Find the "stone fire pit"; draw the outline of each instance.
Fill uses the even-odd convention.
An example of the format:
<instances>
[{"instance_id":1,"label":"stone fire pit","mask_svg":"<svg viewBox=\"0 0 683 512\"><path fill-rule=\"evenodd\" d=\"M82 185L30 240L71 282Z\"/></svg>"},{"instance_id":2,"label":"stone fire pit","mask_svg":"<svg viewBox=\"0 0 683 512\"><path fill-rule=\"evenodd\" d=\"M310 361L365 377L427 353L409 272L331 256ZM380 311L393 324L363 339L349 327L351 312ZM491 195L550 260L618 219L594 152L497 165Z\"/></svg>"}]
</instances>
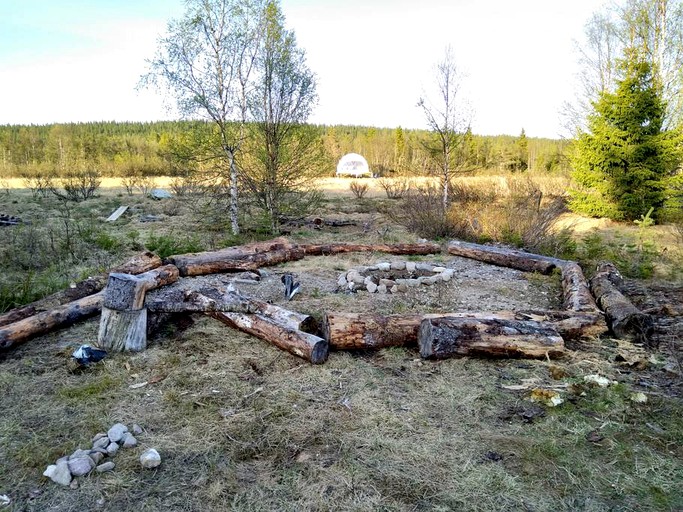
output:
<instances>
[{"instance_id":1,"label":"stone fire pit","mask_svg":"<svg viewBox=\"0 0 683 512\"><path fill-rule=\"evenodd\" d=\"M428 263L407 261L394 261L390 262L380 262L370 266L356 267L345 272L340 275L337 282L339 289L353 291L366 290L370 293L392 293L405 292L410 287L416 287L422 285L433 285L451 280L454 274L454 270Z\"/></svg>"}]
</instances>

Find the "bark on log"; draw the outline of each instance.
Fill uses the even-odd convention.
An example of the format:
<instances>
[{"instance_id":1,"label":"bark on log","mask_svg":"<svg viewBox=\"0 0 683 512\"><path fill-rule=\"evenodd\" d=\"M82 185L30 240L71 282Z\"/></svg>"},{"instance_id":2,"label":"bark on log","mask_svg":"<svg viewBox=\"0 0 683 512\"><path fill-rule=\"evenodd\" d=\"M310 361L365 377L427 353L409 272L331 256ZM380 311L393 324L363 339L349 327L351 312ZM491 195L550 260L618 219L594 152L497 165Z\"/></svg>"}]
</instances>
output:
<instances>
[{"instance_id":1,"label":"bark on log","mask_svg":"<svg viewBox=\"0 0 683 512\"><path fill-rule=\"evenodd\" d=\"M564 341L557 331L547 324L531 321L502 320L498 319L446 318L424 319L419 328L418 339L420 354L423 358L441 359L459 355L479 355L499 357L544 358L551 357L558 357L564 354Z\"/></svg>"},{"instance_id":2,"label":"bark on log","mask_svg":"<svg viewBox=\"0 0 683 512\"><path fill-rule=\"evenodd\" d=\"M7 325L39 313L96 293L102 290L107 285L108 273L91 277L77 283L73 286L64 290L57 292L25 306L13 309L0 315L0 326ZM150 252L145 252L135 256L123 264L112 269L111 272L117 272L129 274L139 274L159 267L162 263L159 257Z\"/></svg>"},{"instance_id":3,"label":"bark on log","mask_svg":"<svg viewBox=\"0 0 683 512\"><path fill-rule=\"evenodd\" d=\"M622 279L612 264L601 264L597 272L590 281L591 289L596 298L598 304L605 313L607 324L616 337L624 339L631 339L640 343L649 343L654 332L654 323L652 317L642 312L635 307L630 300L621 293L613 282Z\"/></svg>"},{"instance_id":4,"label":"bark on log","mask_svg":"<svg viewBox=\"0 0 683 512\"><path fill-rule=\"evenodd\" d=\"M516 269L524 271L537 272L544 274L549 274L555 268L561 267L564 262L564 260L544 256L513 249L489 246L458 241L450 241L448 248L449 254L468 258L492 264Z\"/></svg>"},{"instance_id":5,"label":"bark on log","mask_svg":"<svg viewBox=\"0 0 683 512\"><path fill-rule=\"evenodd\" d=\"M128 274L116 273L111 273L105 290L97 343L99 347L111 352L130 351L140 351L145 349L147 345L147 312L144 305L146 291L178 281L178 268L172 265L166 265L136 276Z\"/></svg>"},{"instance_id":6,"label":"bark on log","mask_svg":"<svg viewBox=\"0 0 683 512\"><path fill-rule=\"evenodd\" d=\"M306 255L329 255L352 252L379 252L400 255L425 255L439 253L441 252L441 245L434 243L404 244L363 244L341 243L333 244L303 244L298 247L304 250Z\"/></svg>"},{"instance_id":7,"label":"bark on log","mask_svg":"<svg viewBox=\"0 0 683 512\"><path fill-rule=\"evenodd\" d=\"M6 350L18 345L33 337L44 334L58 328L65 327L96 314L100 311L103 298L103 291L99 293L85 297L50 310L21 320L17 322L0 327L0 350Z\"/></svg>"},{"instance_id":8,"label":"bark on log","mask_svg":"<svg viewBox=\"0 0 683 512\"><path fill-rule=\"evenodd\" d=\"M323 364L327 358L329 349L327 341L312 334L289 328L277 323L273 319L260 315L223 312L209 312L208 315L232 327L265 340L279 348L304 359L314 364Z\"/></svg>"},{"instance_id":9,"label":"bark on log","mask_svg":"<svg viewBox=\"0 0 683 512\"><path fill-rule=\"evenodd\" d=\"M318 334L318 323L314 317L255 299L233 291L222 294L216 290L204 290L199 291L181 292L166 297L162 300L148 300L145 304L148 310L155 313L216 312L229 312L249 314L260 314L289 329L297 330L311 334Z\"/></svg>"},{"instance_id":10,"label":"bark on log","mask_svg":"<svg viewBox=\"0 0 683 512\"><path fill-rule=\"evenodd\" d=\"M187 276L200 275L240 270L252 270L261 266L271 265L287 261L288 256L298 260L298 252L290 254L296 248L296 244L291 243L285 238L280 237L272 240L232 247L217 251L177 255L169 256L168 261L178 267L181 276ZM272 256L257 258L258 254L276 253Z\"/></svg>"},{"instance_id":11,"label":"bark on log","mask_svg":"<svg viewBox=\"0 0 683 512\"><path fill-rule=\"evenodd\" d=\"M598 336L607 330L603 316L596 313L576 313L561 311L522 311L518 312L502 311L493 313L471 312L463 312L382 316L368 313L326 313L322 327L323 337L328 340L331 349L342 350L378 348L394 346L416 346L420 324L424 319L449 318L468 318L484 320L533 320L554 329L567 340L577 338Z\"/></svg>"},{"instance_id":12,"label":"bark on log","mask_svg":"<svg viewBox=\"0 0 683 512\"><path fill-rule=\"evenodd\" d=\"M600 311L590 291L589 285L579 265L574 262L567 261L561 266L564 303L564 308L570 311L594 313L599 313Z\"/></svg>"}]
</instances>

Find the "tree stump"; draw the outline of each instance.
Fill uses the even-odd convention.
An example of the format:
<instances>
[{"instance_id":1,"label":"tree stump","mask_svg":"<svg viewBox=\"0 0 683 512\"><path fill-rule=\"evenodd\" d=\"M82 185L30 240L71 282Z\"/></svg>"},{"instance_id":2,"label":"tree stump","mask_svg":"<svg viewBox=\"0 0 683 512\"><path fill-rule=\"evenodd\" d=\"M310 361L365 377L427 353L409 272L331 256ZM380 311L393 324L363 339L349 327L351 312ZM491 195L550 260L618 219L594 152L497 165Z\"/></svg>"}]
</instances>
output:
<instances>
[{"instance_id":1,"label":"tree stump","mask_svg":"<svg viewBox=\"0 0 683 512\"><path fill-rule=\"evenodd\" d=\"M178 269L172 265L167 265L158 269L136 276L120 273L111 273L104 294L98 339L98 347L111 352L132 351L140 351L145 349L147 345L147 310L144 306L145 295L148 290L174 282L178 279Z\"/></svg>"}]
</instances>

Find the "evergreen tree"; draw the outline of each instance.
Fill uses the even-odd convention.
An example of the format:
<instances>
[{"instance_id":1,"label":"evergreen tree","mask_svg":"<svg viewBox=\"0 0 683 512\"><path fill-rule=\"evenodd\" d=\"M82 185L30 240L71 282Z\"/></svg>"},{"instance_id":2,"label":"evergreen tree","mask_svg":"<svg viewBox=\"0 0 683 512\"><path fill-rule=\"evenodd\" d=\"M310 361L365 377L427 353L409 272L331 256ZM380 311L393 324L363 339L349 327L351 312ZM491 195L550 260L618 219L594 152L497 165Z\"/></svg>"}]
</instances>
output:
<instances>
[{"instance_id":1,"label":"evergreen tree","mask_svg":"<svg viewBox=\"0 0 683 512\"><path fill-rule=\"evenodd\" d=\"M665 109L660 89L653 78L652 66L634 50L628 50L620 64L622 79L617 80L616 92L602 92L594 105L594 111L588 118L589 132L580 134L573 162L573 177L582 188L572 192L571 207L574 211L591 216L602 216L617 220L630 220L638 218L652 207L657 211L663 204L665 197L664 189L667 178L674 173L680 161L681 136L662 129Z\"/></svg>"}]
</instances>

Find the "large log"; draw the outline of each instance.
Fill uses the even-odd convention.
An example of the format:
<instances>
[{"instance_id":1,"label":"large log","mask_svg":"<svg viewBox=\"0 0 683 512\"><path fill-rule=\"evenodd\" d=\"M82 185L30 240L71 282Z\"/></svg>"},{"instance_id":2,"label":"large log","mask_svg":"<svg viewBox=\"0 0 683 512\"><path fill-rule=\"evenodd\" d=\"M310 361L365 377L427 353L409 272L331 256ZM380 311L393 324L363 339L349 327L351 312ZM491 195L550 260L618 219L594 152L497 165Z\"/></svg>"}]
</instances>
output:
<instances>
[{"instance_id":1,"label":"large log","mask_svg":"<svg viewBox=\"0 0 683 512\"><path fill-rule=\"evenodd\" d=\"M424 319L419 327L418 339L420 354L423 358L441 359L459 355L481 355L499 357L543 358L558 357L564 354L564 341L557 331L547 324L531 321L503 320L497 319L449 318Z\"/></svg>"},{"instance_id":2,"label":"large log","mask_svg":"<svg viewBox=\"0 0 683 512\"><path fill-rule=\"evenodd\" d=\"M136 276L130 274L116 273L111 273L105 289L97 343L99 347L112 352L131 351L140 351L145 349L147 345L147 311L144 306L146 291L170 284L178 280L179 274L177 267L173 265L166 265Z\"/></svg>"},{"instance_id":3,"label":"large log","mask_svg":"<svg viewBox=\"0 0 683 512\"><path fill-rule=\"evenodd\" d=\"M0 326L10 324L39 313L96 293L103 289L106 285L109 273L90 277L77 283L66 289L52 294L30 304L9 311L0 315ZM162 262L159 257L150 252L144 252L133 257L123 264L112 269L111 272L117 272L136 275L151 270L160 266Z\"/></svg>"},{"instance_id":4,"label":"large log","mask_svg":"<svg viewBox=\"0 0 683 512\"><path fill-rule=\"evenodd\" d=\"M544 274L549 274L556 268L560 268L565 261L558 259L508 248L489 246L459 241L451 241L448 246L448 250L449 254L468 258L500 266L508 267L524 271L537 272Z\"/></svg>"},{"instance_id":5,"label":"large log","mask_svg":"<svg viewBox=\"0 0 683 512\"><path fill-rule=\"evenodd\" d=\"M314 335L297 330L288 328L263 315L225 312L208 312L206 314L232 327L265 340L279 348L304 359L314 364L323 364L328 357L329 347L327 341Z\"/></svg>"},{"instance_id":6,"label":"large log","mask_svg":"<svg viewBox=\"0 0 683 512\"><path fill-rule=\"evenodd\" d=\"M178 267L181 276L190 276L244 270L252 270L261 266L273 265L293 259L300 259L304 256L300 251L296 251L296 244L291 243L285 238L280 237L271 240L231 247L216 251L169 256L168 261ZM271 254L265 257L264 254Z\"/></svg>"},{"instance_id":7,"label":"large log","mask_svg":"<svg viewBox=\"0 0 683 512\"><path fill-rule=\"evenodd\" d=\"M598 336L607 330L602 314L576 313L561 311L534 311L524 312L501 311L495 313L465 312L397 315L380 315L369 313L349 313L329 312L325 314L322 327L323 337L327 339L332 349L341 350L379 348L394 346L417 346L419 325L425 319L448 318L468 318L484 320L533 320L554 329L567 340L577 338Z\"/></svg>"},{"instance_id":8,"label":"large log","mask_svg":"<svg viewBox=\"0 0 683 512\"><path fill-rule=\"evenodd\" d=\"M590 286L598 304L605 313L607 324L617 338L630 339L640 343L649 343L654 332L654 323L651 316L642 312L634 306L632 302L619 291L616 284L621 280L621 276L614 266L608 263L599 265L597 272L590 280Z\"/></svg>"},{"instance_id":9,"label":"large log","mask_svg":"<svg viewBox=\"0 0 683 512\"><path fill-rule=\"evenodd\" d=\"M303 244L299 246L307 255L330 255L353 252L379 252L400 255L425 255L439 253L441 252L441 246L436 243L425 242L427 243L407 244L359 244L345 243L323 244Z\"/></svg>"},{"instance_id":10,"label":"large log","mask_svg":"<svg viewBox=\"0 0 683 512\"><path fill-rule=\"evenodd\" d=\"M593 313L599 313L600 311L590 290L589 285L579 265L575 262L567 261L561 267L562 276L563 294L564 299L563 304L565 308L570 311Z\"/></svg>"},{"instance_id":11,"label":"large log","mask_svg":"<svg viewBox=\"0 0 683 512\"><path fill-rule=\"evenodd\" d=\"M155 313L222 312L230 312L252 314L259 314L270 318L279 324L290 329L298 330L315 335L318 331L318 323L314 317L243 295L235 291L230 291L222 293L214 289L203 289L198 291L179 291L173 294L167 295L162 299L148 299L145 304L149 311Z\"/></svg>"},{"instance_id":12,"label":"large log","mask_svg":"<svg viewBox=\"0 0 683 512\"><path fill-rule=\"evenodd\" d=\"M44 334L61 327L66 327L100 312L104 292L97 293L57 307L49 311L46 311L10 324L0 327L0 350L6 350L23 343L33 337Z\"/></svg>"}]
</instances>

